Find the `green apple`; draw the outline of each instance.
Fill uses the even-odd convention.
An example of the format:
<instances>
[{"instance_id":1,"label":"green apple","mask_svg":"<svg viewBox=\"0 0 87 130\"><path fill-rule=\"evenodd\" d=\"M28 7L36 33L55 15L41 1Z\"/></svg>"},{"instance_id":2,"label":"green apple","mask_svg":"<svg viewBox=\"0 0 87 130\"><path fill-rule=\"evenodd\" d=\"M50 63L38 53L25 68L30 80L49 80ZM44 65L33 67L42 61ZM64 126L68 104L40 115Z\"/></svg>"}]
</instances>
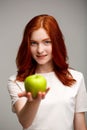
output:
<instances>
[{"instance_id":1,"label":"green apple","mask_svg":"<svg viewBox=\"0 0 87 130\"><path fill-rule=\"evenodd\" d=\"M36 98L37 95L39 91L41 92L45 92L46 91L47 83L47 82L44 76L38 74L34 74L32 75L31 75L25 78L24 82L25 88L25 89L27 92L31 92L32 93L32 97L35 98Z\"/></svg>"}]
</instances>

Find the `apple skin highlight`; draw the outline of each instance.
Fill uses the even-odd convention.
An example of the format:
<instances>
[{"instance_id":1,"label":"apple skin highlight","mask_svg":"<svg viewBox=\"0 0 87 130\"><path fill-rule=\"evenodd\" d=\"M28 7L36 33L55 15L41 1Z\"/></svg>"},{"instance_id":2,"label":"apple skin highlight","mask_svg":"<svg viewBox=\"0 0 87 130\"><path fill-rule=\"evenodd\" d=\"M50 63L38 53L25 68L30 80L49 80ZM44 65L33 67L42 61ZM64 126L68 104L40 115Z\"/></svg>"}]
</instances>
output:
<instances>
[{"instance_id":1,"label":"apple skin highlight","mask_svg":"<svg viewBox=\"0 0 87 130\"><path fill-rule=\"evenodd\" d=\"M32 93L32 97L35 98L36 98L36 97L39 91L40 92L45 92L47 87L47 82L44 76L38 74L34 74L32 75L31 75L25 78L24 83L25 88L26 92L31 92Z\"/></svg>"}]
</instances>

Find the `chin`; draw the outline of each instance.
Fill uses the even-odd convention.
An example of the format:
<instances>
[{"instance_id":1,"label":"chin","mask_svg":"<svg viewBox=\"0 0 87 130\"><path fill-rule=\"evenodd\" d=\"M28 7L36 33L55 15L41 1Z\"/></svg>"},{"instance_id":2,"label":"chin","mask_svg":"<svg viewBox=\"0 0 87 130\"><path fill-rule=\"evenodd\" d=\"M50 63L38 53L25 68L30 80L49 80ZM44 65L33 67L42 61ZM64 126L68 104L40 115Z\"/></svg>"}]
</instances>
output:
<instances>
[{"instance_id":1,"label":"chin","mask_svg":"<svg viewBox=\"0 0 87 130\"><path fill-rule=\"evenodd\" d=\"M39 65L44 65L48 63L43 61L40 62L41 61L37 62Z\"/></svg>"}]
</instances>

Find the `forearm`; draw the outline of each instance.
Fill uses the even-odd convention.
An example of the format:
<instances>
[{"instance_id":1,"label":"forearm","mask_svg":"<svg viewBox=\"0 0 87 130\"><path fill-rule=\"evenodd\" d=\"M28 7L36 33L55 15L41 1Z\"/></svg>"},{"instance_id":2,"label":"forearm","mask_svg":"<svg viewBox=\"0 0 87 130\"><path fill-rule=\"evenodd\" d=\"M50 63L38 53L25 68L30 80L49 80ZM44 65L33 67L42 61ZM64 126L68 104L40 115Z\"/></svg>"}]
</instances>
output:
<instances>
[{"instance_id":1,"label":"forearm","mask_svg":"<svg viewBox=\"0 0 87 130\"><path fill-rule=\"evenodd\" d=\"M85 113L84 112L80 112L75 114L74 125L74 130L87 130L85 118Z\"/></svg>"},{"instance_id":2,"label":"forearm","mask_svg":"<svg viewBox=\"0 0 87 130\"><path fill-rule=\"evenodd\" d=\"M27 101L23 108L21 110L18 114L18 117L20 122L24 128L28 128L32 123L38 110L38 109L40 102L40 101L35 102L37 101L33 102L35 101L31 102L29 102Z\"/></svg>"},{"instance_id":3,"label":"forearm","mask_svg":"<svg viewBox=\"0 0 87 130\"><path fill-rule=\"evenodd\" d=\"M19 94L20 99L15 103L15 109L18 116L20 122L24 128L25 128L29 127L32 123L38 110L41 100L45 98L46 95L49 90L49 89L48 87L45 93L43 92L39 92L37 96L37 98L33 99L31 93L28 93L24 92ZM23 97L23 96L27 97L25 100Z\"/></svg>"}]
</instances>

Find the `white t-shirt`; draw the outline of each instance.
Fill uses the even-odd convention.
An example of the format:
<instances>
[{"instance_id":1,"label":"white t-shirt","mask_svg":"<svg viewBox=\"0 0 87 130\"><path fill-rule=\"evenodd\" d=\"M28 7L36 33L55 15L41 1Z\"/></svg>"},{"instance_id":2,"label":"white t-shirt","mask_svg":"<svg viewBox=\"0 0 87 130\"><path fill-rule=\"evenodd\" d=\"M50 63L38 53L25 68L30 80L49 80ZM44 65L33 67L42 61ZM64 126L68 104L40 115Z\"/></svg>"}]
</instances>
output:
<instances>
[{"instance_id":1,"label":"white t-shirt","mask_svg":"<svg viewBox=\"0 0 87 130\"><path fill-rule=\"evenodd\" d=\"M86 88L85 86L83 74L74 70L70 70L70 71L73 76L77 81L72 87L64 86L58 79L54 73L55 72L43 73L40 75L44 75L47 80L47 86L51 87L50 88L50 90L47 94L45 99L43 100L42 100L35 118L31 126L27 129L24 130L73 130L73 126L74 114L76 112L83 112L87 111L87 97ZM14 82L16 75L14 75L10 77L8 81L8 90L11 97L12 105L12 109L14 113L15 111L15 110L13 106L18 99L19 99L18 94L19 93L23 91L25 91L24 84L24 82L20 82L18 81Z\"/></svg>"}]
</instances>

